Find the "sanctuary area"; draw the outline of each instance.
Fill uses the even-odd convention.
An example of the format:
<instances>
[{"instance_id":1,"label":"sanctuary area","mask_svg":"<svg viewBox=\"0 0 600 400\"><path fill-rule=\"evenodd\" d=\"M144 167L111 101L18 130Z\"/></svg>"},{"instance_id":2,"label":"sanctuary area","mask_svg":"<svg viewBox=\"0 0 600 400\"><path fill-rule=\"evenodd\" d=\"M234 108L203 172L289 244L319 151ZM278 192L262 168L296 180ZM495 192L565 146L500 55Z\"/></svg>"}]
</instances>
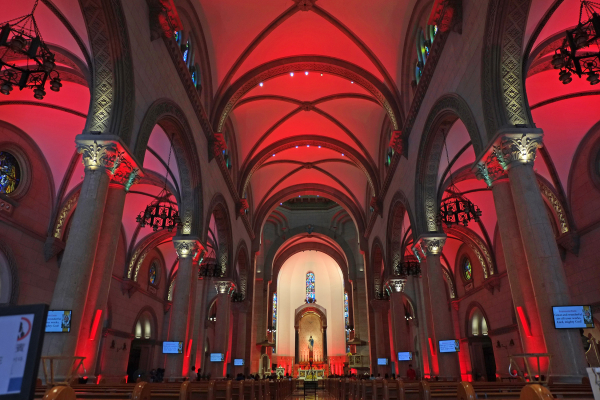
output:
<instances>
[{"instance_id":1,"label":"sanctuary area","mask_svg":"<svg viewBox=\"0 0 600 400\"><path fill-rule=\"evenodd\" d=\"M286 400L307 389L334 400L427 400L432 397L532 399L536 396L591 398L600 374L600 90L600 3L582 0L0 0L0 162L0 344L0 396L26 390L47 400L102 399Z\"/></svg>"}]
</instances>

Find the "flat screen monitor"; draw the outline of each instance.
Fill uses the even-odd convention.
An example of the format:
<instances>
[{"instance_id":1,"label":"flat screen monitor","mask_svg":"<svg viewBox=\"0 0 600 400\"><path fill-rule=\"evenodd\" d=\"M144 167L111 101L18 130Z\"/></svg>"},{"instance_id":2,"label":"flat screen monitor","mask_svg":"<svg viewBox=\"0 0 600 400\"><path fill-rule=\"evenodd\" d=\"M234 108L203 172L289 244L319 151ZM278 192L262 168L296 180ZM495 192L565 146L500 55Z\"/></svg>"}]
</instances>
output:
<instances>
[{"instance_id":1,"label":"flat screen monitor","mask_svg":"<svg viewBox=\"0 0 600 400\"><path fill-rule=\"evenodd\" d=\"M244 364L244 360L242 359L234 359L234 366L243 366Z\"/></svg>"},{"instance_id":2,"label":"flat screen monitor","mask_svg":"<svg viewBox=\"0 0 600 400\"><path fill-rule=\"evenodd\" d=\"M388 359L386 358L378 358L377 361L377 365L388 365Z\"/></svg>"},{"instance_id":3,"label":"flat screen monitor","mask_svg":"<svg viewBox=\"0 0 600 400\"><path fill-rule=\"evenodd\" d=\"M33 305L9 307L0 307L0 357L0 400L28 400L33 399L40 361L45 325L48 309L48 305L42 304L40 305Z\"/></svg>"},{"instance_id":4,"label":"flat screen monitor","mask_svg":"<svg viewBox=\"0 0 600 400\"><path fill-rule=\"evenodd\" d=\"M460 350L459 340L440 340L439 343L439 349L440 353L446 353L459 352Z\"/></svg>"},{"instance_id":5,"label":"flat screen monitor","mask_svg":"<svg viewBox=\"0 0 600 400\"><path fill-rule=\"evenodd\" d=\"M398 352L398 361L411 361L412 359L412 352Z\"/></svg>"},{"instance_id":6,"label":"flat screen monitor","mask_svg":"<svg viewBox=\"0 0 600 400\"><path fill-rule=\"evenodd\" d=\"M594 328L594 324L591 306L553 306L553 312L555 328L559 329L578 328Z\"/></svg>"},{"instance_id":7,"label":"flat screen monitor","mask_svg":"<svg viewBox=\"0 0 600 400\"><path fill-rule=\"evenodd\" d=\"M163 354L182 354L183 352L183 342L164 341L166 342L163 342Z\"/></svg>"},{"instance_id":8,"label":"flat screen monitor","mask_svg":"<svg viewBox=\"0 0 600 400\"><path fill-rule=\"evenodd\" d=\"M224 361L224 354L222 353L211 353L210 356L210 361L213 362L220 362Z\"/></svg>"},{"instance_id":9,"label":"flat screen monitor","mask_svg":"<svg viewBox=\"0 0 600 400\"><path fill-rule=\"evenodd\" d=\"M56 333L54 332L66 333L70 332L71 328L71 310L50 310L48 312L45 329L45 332L49 332Z\"/></svg>"}]
</instances>

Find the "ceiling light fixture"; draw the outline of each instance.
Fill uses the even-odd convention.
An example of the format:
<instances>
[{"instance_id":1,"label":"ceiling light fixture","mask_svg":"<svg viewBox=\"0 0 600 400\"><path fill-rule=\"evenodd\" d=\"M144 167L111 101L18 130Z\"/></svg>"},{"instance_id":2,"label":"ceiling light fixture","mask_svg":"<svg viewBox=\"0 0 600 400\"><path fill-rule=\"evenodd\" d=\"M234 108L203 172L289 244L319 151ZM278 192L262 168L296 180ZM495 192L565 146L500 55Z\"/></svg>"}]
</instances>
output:
<instances>
[{"instance_id":1,"label":"ceiling light fixture","mask_svg":"<svg viewBox=\"0 0 600 400\"><path fill-rule=\"evenodd\" d=\"M566 30L566 36L560 48L556 49L553 57L551 63L554 68L560 70L559 75L559 80L564 84L569 84L572 80L571 76L574 72L581 78L583 74L588 75L587 80L592 86L600 83L600 46L598 46L598 39L600 39L600 16L596 10L600 10L600 5L596 3L586 0L582 0L580 5L579 20L577 25L574 29ZM595 43L599 50L594 51L590 46ZM584 9L588 19L584 21L582 20Z\"/></svg>"},{"instance_id":2,"label":"ceiling light fixture","mask_svg":"<svg viewBox=\"0 0 600 400\"><path fill-rule=\"evenodd\" d=\"M293 77L294 76L294 72L290 72L290 76Z\"/></svg>"},{"instance_id":3,"label":"ceiling light fixture","mask_svg":"<svg viewBox=\"0 0 600 400\"><path fill-rule=\"evenodd\" d=\"M305 71L305 75L308 75L310 73L307 71Z\"/></svg>"},{"instance_id":4,"label":"ceiling light fixture","mask_svg":"<svg viewBox=\"0 0 600 400\"><path fill-rule=\"evenodd\" d=\"M319 148L321 148L320 144L318 147Z\"/></svg>"},{"instance_id":5,"label":"ceiling light fixture","mask_svg":"<svg viewBox=\"0 0 600 400\"><path fill-rule=\"evenodd\" d=\"M298 148L298 146L295 147Z\"/></svg>"},{"instance_id":6,"label":"ceiling light fixture","mask_svg":"<svg viewBox=\"0 0 600 400\"><path fill-rule=\"evenodd\" d=\"M309 145L306 146L307 148L311 146Z\"/></svg>"},{"instance_id":7,"label":"ceiling light fixture","mask_svg":"<svg viewBox=\"0 0 600 400\"><path fill-rule=\"evenodd\" d=\"M259 85L261 87L263 87L263 82L260 82Z\"/></svg>"},{"instance_id":8,"label":"ceiling light fixture","mask_svg":"<svg viewBox=\"0 0 600 400\"><path fill-rule=\"evenodd\" d=\"M1 23L0 38L0 93L7 95L13 90L13 86L18 86L20 90L27 88L33 89L35 99L42 100L46 94L45 89L46 82L50 77L50 89L55 92L59 92L62 85L59 74L55 69L55 56L44 43L33 15L38 4L38 0L36 0L30 14Z\"/></svg>"},{"instance_id":9,"label":"ceiling light fixture","mask_svg":"<svg viewBox=\"0 0 600 400\"><path fill-rule=\"evenodd\" d=\"M341 153L341 156L345 156L344 153Z\"/></svg>"},{"instance_id":10,"label":"ceiling light fixture","mask_svg":"<svg viewBox=\"0 0 600 400\"><path fill-rule=\"evenodd\" d=\"M354 82L352 81L349 83L354 84Z\"/></svg>"}]
</instances>

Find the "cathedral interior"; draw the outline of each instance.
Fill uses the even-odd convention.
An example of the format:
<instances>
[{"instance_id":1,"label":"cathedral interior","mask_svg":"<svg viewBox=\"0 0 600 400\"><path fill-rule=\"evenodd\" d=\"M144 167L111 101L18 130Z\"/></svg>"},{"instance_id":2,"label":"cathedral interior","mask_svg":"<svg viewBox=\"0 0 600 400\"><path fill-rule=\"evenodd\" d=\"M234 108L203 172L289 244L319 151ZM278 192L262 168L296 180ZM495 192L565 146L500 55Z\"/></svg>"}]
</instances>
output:
<instances>
[{"instance_id":1,"label":"cathedral interior","mask_svg":"<svg viewBox=\"0 0 600 400\"><path fill-rule=\"evenodd\" d=\"M56 377L85 378L89 385L154 382L158 370L169 381L285 376L295 380L331 381L331 377L371 376L477 383L535 379L582 383L589 367L600 367L600 266L600 116L600 91L593 86L600 82L600 4L579 0L3 0L0 30L0 306L47 305L49 310L41 347L42 360L54 360ZM527 370L536 357L536 371Z\"/></svg>"}]
</instances>

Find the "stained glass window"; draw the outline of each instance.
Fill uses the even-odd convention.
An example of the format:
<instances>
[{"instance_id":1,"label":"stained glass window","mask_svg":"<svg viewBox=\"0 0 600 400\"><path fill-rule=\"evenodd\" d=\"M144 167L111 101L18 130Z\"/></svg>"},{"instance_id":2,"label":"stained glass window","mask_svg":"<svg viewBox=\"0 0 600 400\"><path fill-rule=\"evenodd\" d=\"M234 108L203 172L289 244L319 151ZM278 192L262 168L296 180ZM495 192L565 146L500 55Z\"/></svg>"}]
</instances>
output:
<instances>
[{"instance_id":1,"label":"stained glass window","mask_svg":"<svg viewBox=\"0 0 600 400\"><path fill-rule=\"evenodd\" d=\"M315 293L315 277L314 273L310 272L309 271L306 275L306 301L309 302L313 302L316 300Z\"/></svg>"},{"instance_id":2,"label":"stained glass window","mask_svg":"<svg viewBox=\"0 0 600 400\"><path fill-rule=\"evenodd\" d=\"M466 257L463 262L463 272L465 280L469 281L472 277L472 267L470 259L467 257Z\"/></svg>"},{"instance_id":3,"label":"stained glass window","mask_svg":"<svg viewBox=\"0 0 600 400\"><path fill-rule=\"evenodd\" d=\"M174 37L177 43L180 44L181 42L181 33L179 31L175 31L174 33Z\"/></svg>"},{"instance_id":4,"label":"stained glass window","mask_svg":"<svg viewBox=\"0 0 600 400\"><path fill-rule=\"evenodd\" d=\"M273 333L273 342L276 343L276 337L277 317L277 293L273 293L273 303L272 308L273 306L272 315L272 326L274 330ZM275 348L273 348L273 352L275 352Z\"/></svg>"},{"instance_id":5,"label":"stained glass window","mask_svg":"<svg viewBox=\"0 0 600 400\"><path fill-rule=\"evenodd\" d=\"M346 340L349 341L349 335L350 331L349 330L349 305L348 294L346 291L344 294L344 315L346 330Z\"/></svg>"},{"instance_id":6,"label":"stained glass window","mask_svg":"<svg viewBox=\"0 0 600 400\"><path fill-rule=\"evenodd\" d=\"M153 285L156 283L157 273L157 266L155 261L150 265L149 272L149 280L152 285Z\"/></svg>"},{"instance_id":7,"label":"stained glass window","mask_svg":"<svg viewBox=\"0 0 600 400\"><path fill-rule=\"evenodd\" d=\"M12 154L5 152L0 151L0 193L9 194L13 193L17 188L19 184L21 175L20 167L16 159Z\"/></svg>"},{"instance_id":8,"label":"stained glass window","mask_svg":"<svg viewBox=\"0 0 600 400\"><path fill-rule=\"evenodd\" d=\"M187 62L189 51L189 40L185 45L183 49L183 61L186 62Z\"/></svg>"}]
</instances>

